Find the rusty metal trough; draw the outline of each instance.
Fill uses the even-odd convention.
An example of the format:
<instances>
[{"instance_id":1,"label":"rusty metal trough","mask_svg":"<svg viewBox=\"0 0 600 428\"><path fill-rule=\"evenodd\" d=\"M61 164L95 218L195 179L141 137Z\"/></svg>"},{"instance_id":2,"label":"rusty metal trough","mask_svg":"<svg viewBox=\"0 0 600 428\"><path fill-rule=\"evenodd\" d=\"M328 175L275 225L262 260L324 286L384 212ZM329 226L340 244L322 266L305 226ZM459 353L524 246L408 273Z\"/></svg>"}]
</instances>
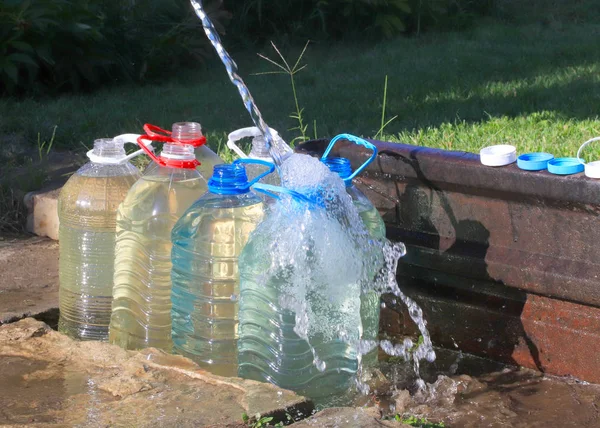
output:
<instances>
[{"instance_id":1,"label":"rusty metal trough","mask_svg":"<svg viewBox=\"0 0 600 428\"><path fill-rule=\"evenodd\" d=\"M600 242L600 182L580 175L558 176L545 172L526 172L513 165L497 168L482 166L478 155L370 140L379 148L379 155L357 181L357 185L379 209L386 223L388 239L404 241L409 253L402 260L398 272L399 282L404 291L421 305L435 344L504 362L536 369L550 374L571 376L600 384L600 257L597 246ZM407 314L387 296L381 323L382 335L404 335L416 329ZM340 142L332 154L349 158L355 168L369 156L367 151L352 144ZM316 140L300 145L296 151L317 155L324 151L329 140Z\"/></svg>"}]
</instances>

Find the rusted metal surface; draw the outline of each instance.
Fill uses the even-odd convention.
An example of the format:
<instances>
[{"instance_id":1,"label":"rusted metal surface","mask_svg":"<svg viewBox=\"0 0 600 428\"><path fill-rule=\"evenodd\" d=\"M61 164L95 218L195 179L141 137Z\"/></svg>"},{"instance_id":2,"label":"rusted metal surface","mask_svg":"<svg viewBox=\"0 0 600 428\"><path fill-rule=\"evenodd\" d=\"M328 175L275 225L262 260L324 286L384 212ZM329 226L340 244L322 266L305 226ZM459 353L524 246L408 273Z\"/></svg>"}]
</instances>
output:
<instances>
[{"instance_id":1,"label":"rusted metal surface","mask_svg":"<svg viewBox=\"0 0 600 428\"><path fill-rule=\"evenodd\" d=\"M589 179L581 174L563 177L543 172L526 172L513 165L496 169L480 165L478 155L372 141L379 147L379 157L367 169L357 184L379 209L386 221L388 238L406 242L408 252L398 269L400 283L424 308L435 342L443 346L458 347L465 351L561 375L570 374L587 381L600 382L600 267L600 258L595 244L600 243L600 181ZM336 145L335 154L349 158L356 167L367 158L368 152L361 147L343 143ZM297 150L314 154L323 153L327 140L302 144ZM398 315L404 329L412 328L405 317Z\"/></svg>"}]
</instances>

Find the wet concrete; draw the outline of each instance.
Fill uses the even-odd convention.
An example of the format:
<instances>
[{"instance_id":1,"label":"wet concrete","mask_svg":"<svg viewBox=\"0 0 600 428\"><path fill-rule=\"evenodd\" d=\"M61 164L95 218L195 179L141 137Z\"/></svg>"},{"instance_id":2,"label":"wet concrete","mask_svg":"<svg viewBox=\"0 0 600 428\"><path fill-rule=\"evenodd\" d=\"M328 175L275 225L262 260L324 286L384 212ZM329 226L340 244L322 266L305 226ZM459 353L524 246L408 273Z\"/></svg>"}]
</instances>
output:
<instances>
[{"instance_id":1,"label":"wet concrete","mask_svg":"<svg viewBox=\"0 0 600 428\"><path fill-rule=\"evenodd\" d=\"M546 375L530 369L505 366L495 362L459 352L437 349L438 359L434 364L427 364L422 369L424 379L428 381L425 389L417 392L414 387L414 376L409 365L395 361L384 362L381 367L392 386L386 391L381 390L371 396L384 415L391 416L397 414L424 417L432 422L442 422L447 427L600 427L600 386L583 382L570 378L560 378Z\"/></svg>"},{"instance_id":2,"label":"wet concrete","mask_svg":"<svg viewBox=\"0 0 600 428\"><path fill-rule=\"evenodd\" d=\"M152 348L139 352L125 351L116 346L98 342L76 342L52 330L42 322L28 318L0 328L0 425L21 424L94 427L99 426L129 426L228 427L241 426L242 415L274 415L279 418L288 413L297 418L304 417L312 412L312 404L302 397L267 384L235 378L223 378L211 375L183 357L168 355Z\"/></svg>"}]
</instances>

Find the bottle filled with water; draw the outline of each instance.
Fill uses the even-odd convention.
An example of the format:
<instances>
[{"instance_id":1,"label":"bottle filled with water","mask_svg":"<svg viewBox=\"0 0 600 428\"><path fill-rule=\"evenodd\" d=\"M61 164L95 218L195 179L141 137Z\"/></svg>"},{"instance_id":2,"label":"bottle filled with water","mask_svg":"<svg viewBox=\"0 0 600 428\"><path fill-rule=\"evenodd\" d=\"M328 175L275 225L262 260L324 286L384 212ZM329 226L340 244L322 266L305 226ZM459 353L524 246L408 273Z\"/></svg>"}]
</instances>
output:
<instances>
[{"instance_id":1,"label":"bottle filled with water","mask_svg":"<svg viewBox=\"0 0 600 428\"><path fill-rule=\"evenodd\" d=\"M139 170L128 161L132 156L126 156L123 142L116 139L100 139L95 141L93 150L88 152L89 162L71 176L61 191L58 202L60 258L59 269L60 286L59 291L59 306L60 310L59 331L73 338L85 340L107 340L112 301L113 273L117 208L140 175Z\"/></svg>"},{"instance_id":2,"label":"bottle filled with water","mask_svg":"<svg viewBox=\"0 0 600 428\"><path fill-rule=\"evenodd\" d=\"M237 376L238 305L239 283L238 258L251 233L263 217L263 200L249 188L263 176L274 171L274 165L263 161L246 159L230 165L217 165L208 183L208 191L189 208L173 228L172 237L173 246L172 253L172 331L174 351L189 358L213 373L224 376ZM244 165L260 165L266 171L249 183Z\"/></svg>"},{"instance_id":3,"label":"bottle filled with water","mask_svg":"<svg viewBox=\"0 0 600 428\"><path fill-rule=\"evenodd\" d=\"M360 362L359 344L362 332L361 311L361 289L374 275L379 262L376 256L378 248L367 232L340 178L315 158L295 153L281 165L281 174L284 187L302 194L311 202L293 197L282 197L274 204L251 236L240 257L240 292L238 362L238 373L241 377L270 382L323 402L346 391L353 385Z\"/></svg>"},{"instance_id":4,"label":"bottle filled with water","mask_svg":"<svg viewBox=\"0 0 600 428\"><path fill-rule=\"evenodd\" d=\"M375 158L377 154L377 148L369 142L349 134L342 134L332 139L326 151L321 159L326 166L333 172L338 174L345 184L347 192L351 198L365 227L373 239L382 240L386 238L386 230L384 222L378 211L365 195L354 185L353 179L369 165ZM361 315L363 331L361 339L374 342L378 339L380 313L380 294L370 286L361 295ZM366 147L372 151L372 155L363 165L353 172L349 159L341 157L327 157L337 141L347 140ZM363 357L363 363L367 366L374 366L377 362L378 349L375 348Z\"/></svg>"},{"instance_id":5,"label":"bottle filled with water","mask_svg":"<svg viewBox=\"0 0 600 428\"><path fill-rule=\"evenodd\" d=\"M117 218L117 233L115 251L113 302L110 322L109 341L126 349L139 349L147 347L154 347L168 351L172 350L171 330L171 232L175 223L183 214L207 189L207 181L197 170L198 162L195 157L194 148L206 142L197 123L175 123L171 134L150 125L144 126L148 135L140 137L137 142L146 149L146 141L164 142L159 158L147 149L154 162L148 166L144 174L134 185L119 208Z\"/></svg>"}]
</instances>

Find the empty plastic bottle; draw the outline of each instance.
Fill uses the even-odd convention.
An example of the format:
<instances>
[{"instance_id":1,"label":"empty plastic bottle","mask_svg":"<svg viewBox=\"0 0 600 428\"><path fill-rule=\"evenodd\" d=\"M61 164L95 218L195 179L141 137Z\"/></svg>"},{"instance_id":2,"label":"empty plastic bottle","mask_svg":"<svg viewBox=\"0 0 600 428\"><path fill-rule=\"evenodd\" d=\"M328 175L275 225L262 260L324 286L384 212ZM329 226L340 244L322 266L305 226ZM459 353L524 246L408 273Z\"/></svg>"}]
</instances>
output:
<instances>
[{"instance_id":1,"label":"empty plastic bottle","mask_svg":"<svg viewBox=\"0 0 600 428\"><path fill-rule=\"evenodd\" d=\"M172 349L171 332L171 229L181 216L207 189L207 182L196 169L198 162L194 155L194 148L206 141L195 124L175 123L171 134L150 125L144 126L148 135L139 138L138 143L145 149L145 140L165 142L159 158L147 150L154 161L131 189L118 211L112 315L110 322L109 341L126 349L139 349L147 347L154 347L168 351Z\"/></svg>"},{"instance_id":2,"label":"empty plastic bottle","mask_svg":"<svg viewBox=\"0 0 600 428\"><path fill-rule=\"evenodd\" d=\"M85 340L107 340L112 298L114 253L117 209L131 187L140 176L139 170L127 161L134 156L126 156L123 142L110 139L100 139L95 141L93 150L87 153L90 161L78 170L67 182L62 190L58 201L59 229L59 251L60 255L59 272L60 283L59 294L60 317L59 322L59 331L73 338Z\"/></svg>"},{"instance_id":3,"label":"empty plastic bottle","mask_svg":"<svg viewBox=\"0 0 600 428\"><path fill-rule=\"evenodd\" d=\"M263 216L263 200L249 187L262 177L258 177L252 182L248 182L244 166L237 161L231 165L218 165L214 167L214 173L208 183L208 192L191 206L173 228L172 271L172 330L174 351L187 357L214 373L223 376L237 376L238 307L239 283L238 258L250 235ZM267 173L273 172L275 166L259 160L245 160L248 165L260 164Z\"/></svg>"},{"instance_id":4,"label":"empty plastic bottle","mask_svg":"<svg viewBox=\"0 0 600 428\"><path fill-rule=\"evenodd\" d=\"M332 172L337 173L346 185L346 191L350 196L367 230L374 239L383 240L386 236L386 230L384 222L378 211L365 195L353 184L353 178L375 159L377 148L363 139L347 134L343 134L332 140L322 159ZM363 325L362 339L375 342L378 338L380 313L380 298L378 293L372 289L361 295L361 317ZM327 157L336 142L343 138L371 149L373 153L369 160L354 173L353 173L350 161L346 158L340 157ZM363 363L368 366L376 365L378 357L378 348L377 347L363 356Z\"/></svg>"},{"instance_id":5,"label":"empty plastic bottle","mask_svg":"<svg viewBox=\"0 0 600 428\"><path fill-rule=\"evenodd\" d=\"M264 136L257 127L249 127L237 130L229 134L228 139L227 146L237 154L242 159L253 159L260 160L271 163L275 163L267 146ZM279 186L281 181L277 173L265 175L265 166L260 164L246 164L247 179L251 180L260 175L264 176L261 181L262 183ZM236 142L244 138L252 137L251 150L247 156L237 145ZM278 133L275 129L270 128L271 135L282 145L285 145ZM265 199L268 202L273 199ZM264 195L260 195L264 199Z\"/></svg>"}]
</instances>

